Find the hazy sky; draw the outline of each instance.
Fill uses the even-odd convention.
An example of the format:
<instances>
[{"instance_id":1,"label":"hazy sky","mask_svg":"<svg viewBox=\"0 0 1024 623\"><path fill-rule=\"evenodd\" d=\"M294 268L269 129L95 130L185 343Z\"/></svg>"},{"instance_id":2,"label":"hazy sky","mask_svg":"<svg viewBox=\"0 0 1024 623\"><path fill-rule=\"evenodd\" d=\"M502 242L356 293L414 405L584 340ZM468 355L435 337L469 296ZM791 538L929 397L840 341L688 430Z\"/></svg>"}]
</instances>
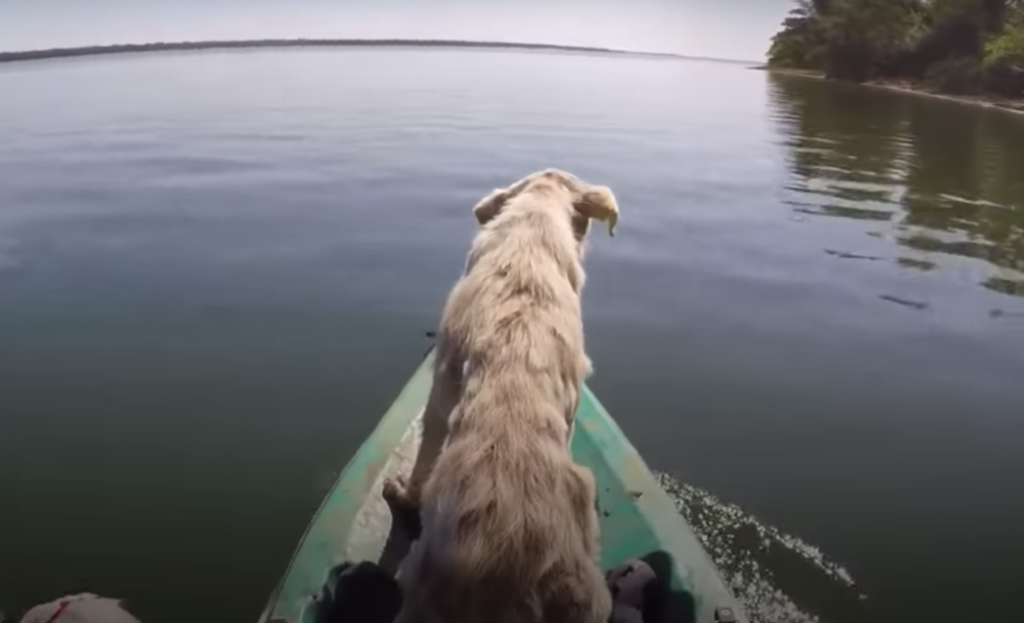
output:
<instances>
[{"instance_id":1,"label":"hazy sky","mask_svg":"<svg viewBox=\"0 0 1024 623\"><path fill-rule=\"evenodd\" d=\"M216 39L287 38L389 38L466 39L602 46L635 50L668 52L756 61L764 56L769 40L790 7L793 0L293 0L0 0L0 51L103 44Z\"/></svg>"}]
</instances>

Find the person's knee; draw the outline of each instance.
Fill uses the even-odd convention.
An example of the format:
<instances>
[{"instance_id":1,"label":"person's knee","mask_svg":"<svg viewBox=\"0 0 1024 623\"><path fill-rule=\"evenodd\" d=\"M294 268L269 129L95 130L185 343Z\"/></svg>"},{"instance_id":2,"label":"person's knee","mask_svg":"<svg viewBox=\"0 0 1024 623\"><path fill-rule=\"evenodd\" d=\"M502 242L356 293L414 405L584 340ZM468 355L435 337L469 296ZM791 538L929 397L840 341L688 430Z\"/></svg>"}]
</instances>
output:
<instances>
[{"instance_id":1,"label":"person's knee","mask_svg":"<svg viewBox=\"0 0 1024 623\"><path fill-rule=\"evenodd\" d=\"M141 623L136 617L126 610L122 600L104 597L89 593L65 596L53 601L32 607L20 618L20 623Z\"/></svg>"}]
</instances>

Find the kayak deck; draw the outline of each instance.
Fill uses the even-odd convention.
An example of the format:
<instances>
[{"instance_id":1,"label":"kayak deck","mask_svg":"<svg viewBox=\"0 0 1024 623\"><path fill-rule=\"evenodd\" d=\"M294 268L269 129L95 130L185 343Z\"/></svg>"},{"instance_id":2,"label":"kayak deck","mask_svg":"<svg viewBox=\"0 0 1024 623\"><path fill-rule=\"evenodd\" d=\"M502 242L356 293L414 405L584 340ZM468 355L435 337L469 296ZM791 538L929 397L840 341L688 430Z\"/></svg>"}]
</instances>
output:
<instances>
[{"instance_id":1,"label":"kayak deck","mask_svg":"<svg viewBox=\"0 0 1024 623\"><path fill-rule=\"evenodd\" d=\"M716 608L731 608L737 623L747 620L693 532L630 443L588 387L584 387L571 446L574 460L592 470L598 485L598 500L602 545L602 568L606 570L633 558L644 558L664 577L671 573L671 597L666 619L675 622L714 623ZM346 466L309 525L281 581L270 598L259 623L316 623L317 599L327 581L329 570L344 561L372 560L394 570L408 547L399 530L391 531L391 512L380 494L384 478L410 473L422 434L422 413L430 388L433 356L430 352L374 430Z\"/></svg>"}]
</instances>

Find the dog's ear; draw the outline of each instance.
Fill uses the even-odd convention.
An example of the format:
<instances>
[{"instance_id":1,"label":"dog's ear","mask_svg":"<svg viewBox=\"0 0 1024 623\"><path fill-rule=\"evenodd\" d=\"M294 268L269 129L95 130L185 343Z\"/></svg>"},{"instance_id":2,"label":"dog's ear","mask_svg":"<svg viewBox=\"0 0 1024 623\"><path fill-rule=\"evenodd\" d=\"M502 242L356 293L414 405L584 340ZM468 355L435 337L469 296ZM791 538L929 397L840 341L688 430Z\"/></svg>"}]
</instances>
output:
<instances>
[{"instance_id":1,"label":"dog's ear","mask_svg":"<svg viewBox=\"0 0 1024 623\"><path fill-rule=\"evenodd\" d=\"M496 189L486 197L480 200L474 208L473 212L480 225L484 225L495 217L509 198L509 194L508 189Z\"/></svg>"},{"instance_id":2,"label":"dog's ear","mask_svg":"<svg viewBox=\"0 0 1024 623\"><path fill-rule=\"evenodd\" d=\"M610 188L603 186L588 186L580 191L574 203L575 209L585 217L605 222L608 227L609 236L614 236L619 214L617 202Z\"/></svg>"},{"instance_id":3,"label":"dog's ear","mask_svg":"<svg viewBox=\"0 0 1024 623\"><path fill-rule=\"evenodd\" d=\"M531 183L538 177L544 174L544 172L538 172L524 178L507 188L501 189L496 189L487 196L479 201L474 208L474 213L479 223L483 225L493 219L510 200L520 193Z\"/></svg>"}]
</instances>

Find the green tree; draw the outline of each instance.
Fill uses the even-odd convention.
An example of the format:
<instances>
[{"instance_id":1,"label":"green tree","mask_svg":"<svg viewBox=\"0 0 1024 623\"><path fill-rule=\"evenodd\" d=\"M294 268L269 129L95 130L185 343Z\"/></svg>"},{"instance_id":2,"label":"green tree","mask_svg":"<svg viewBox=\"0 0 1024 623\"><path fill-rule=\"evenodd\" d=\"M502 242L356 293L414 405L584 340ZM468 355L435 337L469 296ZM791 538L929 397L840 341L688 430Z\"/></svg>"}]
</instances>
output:
<instances>
[{"instance_id":1,"label":"green tree","mask_svg":"<svg viewBox=\"0 0 1024 623\"><path fill-rule=\"evenodd\" d=\"M782 28L773 38L769 54L769 63L776 66L805 69L818 69L821 64L825 41L819 18L822 10L827 10L828 0L798 0L796 7L791 10L787 18L783 21Z\"/></svg>"},{"instance_id":2,"label":"green tree","mask_svg":"<svg viewBox=\"0 0 1024 623\"><path fill-rule=\"evenodd\" d=\"M880 78L921 79L941 91L965 93L987 91L1009 96L1024 96L1024 0L798 0L773 39L769 54L769 64L773 66L818 70L833 78L856 81Z\"/></svg>"},{"instance_id":3,"label":"green tree","mask_svg":"<svg viewBox=\"0 0 1024 623\"><path fill-rule=\"evenodd\" d=\"M832 0L829 12L821 17L825 41L824 70L829 77L859 81L896 73L909 44L908 36L915 21L916 2L896 0Z\"/></svg>"},{"instance_id":4,"label":"green tree","mask_svg":"<svg viewBox=\"0 0 1024 623\"><path fill-rule=\"evenodd\" d=\"M1009 4L1002 30L990 36L984 47L984 54L982 66L986 88L1003 96L1014 97L1024 96L1024 1L1017 1Z\"/></svg>"}]
</instances>

